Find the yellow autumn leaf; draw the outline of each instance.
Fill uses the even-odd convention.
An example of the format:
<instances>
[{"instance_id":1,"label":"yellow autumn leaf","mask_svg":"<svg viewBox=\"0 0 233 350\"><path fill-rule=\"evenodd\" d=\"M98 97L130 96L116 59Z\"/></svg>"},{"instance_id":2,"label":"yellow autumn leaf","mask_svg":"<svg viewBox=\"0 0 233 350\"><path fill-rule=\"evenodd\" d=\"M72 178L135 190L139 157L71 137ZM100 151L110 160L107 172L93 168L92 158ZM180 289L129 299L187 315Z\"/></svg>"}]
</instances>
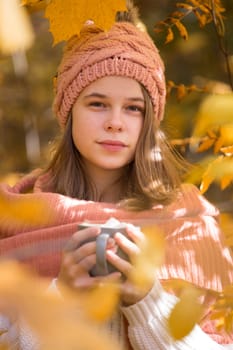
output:
<instances>
[{"instance_id":1,"label":"yellow autumn leaf","mask_svg":"<svg viewBox=\"0 0 233 350\"><path fill-rule=\"evenodd\" d=\"M25 8L21 7L19 0L9 0L5 1L0 1L0 50L4 54L12 54L18 51L27 50L33 44L34 38L34 34L31 23L29 17L26 12Z\"/></svg>"},{"instance_id":2,"label":"yellow autumn leaf","mask_svg":"<svg viewBox=\"0 0 233 350\"><path fill-rule=\"evenodd\" d=\"M215 327L220 331L224 330L226 332L232 335L233 327L233 284L226 286L222 292L218 294L218 296L215 302L212 306L211 309L212 307L211 319L215 321Z\"/></svg>"},{"instance_id":3,"label":"yellow autumn leaf","mask_svg":"<svg viewBox=\"0 0 233 350\"><path fill-rule=\"evenodd\" d=\"M54 45L61 41L66 41L74 35L79 35L81 29L87 20L92 20L96 25L104 30L107 30L111 27L115 20L116 11L126 11L126 0L120 0L116 1L108 0L76 0L78 1L70 0L50 0L50 1L45 10L45 16L49 19L50 25L50 31L52 32L54 39Z\"/></svg>"},{"instance_id":4,"label":"yellow autumn leaf","mask_svg":"<svg viewBox=\"0 0 233 350\"><path fill-rule=\"evenodd\" d=\"M4 315L8 312L18 314L26 323L25 325L29 335L37 335L35 340L44 345L42 350L61 349L76 349L78 344L79 349L96 350L96 346L102 350L106 350L110 349L115 350L120 349L110 337L88 318L85 308L81 303L79 295L69 289L62 289L62 296L52 290L48 291L48 285L49 281L34 274L28 269L24 268L18 264L13 262L2 262L0 265L0 312L4 311ZM31 329L33 333L30 333Z\"/></svg>"},{"instance_id":5,"label":"yellow autumn leaf","mask_svg":"<svg viewBox=\"0 0 233 350\"><path fill-rule=\"evenodd\" d=\"M188 173L185 179L185 182L192 183L199 186L202 180L204 172L205 174L206 169L212 161L216 159L216 157L212 156L208 157L206 157L201 161L197 164L193 165L189 172Z\"/></svg>"},{"instance_id":6,"label":"yellow autumn leaf","mask_svg":"<svg viewBox=\"0 0 233 350\"><path fill-rule=\"evenodd\" d=\"M147 288L148 284L150 285L153 280L154 282L155 275L155 271L160 267L164 260L165 250L165 240L163 235L156 225L146 225L142 227L142 231L145 235L146 239L140 244L141 253L132 260L132 262L135 268L133 269L129 279L136 285L140 288Z\"/></svg>"},{"instance_id":7,"label":"yellow autumn leaf","mask_svg":"<svg viewBox=\"0 0 233 350\"><path fill-rule=\"evenodd\" d=\"M190 287L184 289L180 297L180 299L172 310L170 315L168 319L168 326L171 336L176 340L180 340L191 332L195 325L199 322L203 312L203 306L199 303L198 298L200 295L200 290Z\"/></svg>"},{"instance_id":8,"label":"yellow autumn leaf","mask_svg":"<svg viewBox=\"0 0 233 350\"><path fill-rule=\"evenodd\" d=\"M217 131L213 129L208 129L206 132L207 135L211 138L212 138L216 139L217 137Z\"/></svg>"},{"instance_id":9,"label":"yellow autumn leaf","mask_svg":"<svg viewBox=\"0 0 233 350\"><path fill-rule=\"evenodd\" d=\"M26 6L29 11L32 12L44 10L47 5L48 4L50 0L21 0L21 5Z\"/></svg>"},{"instance_id":10,"label":"yellow autumn leaf","mask_svg":"<svg viewBox=\"0 0 233 350\"><path fill-rule=\"evenodd\" d=\"M222 149L220 149L222 153L223 153L227 156L229 156L233 155L233 144L232 146L222 147L220 148Z\"/></svg>"},{"instance_id":11,"label":"yellow autumn leaf","mask_svg":"<svg viewBox=\"0 0 233 350\"><path fill-rule=\"evenodd\" d=\"M19 179L20 177L18 173L7 173L7 174L0 176L0 183L6 183L11 186L14 186Z\"/></svg>"},{"instance_id":12,"label":"yellow autumn leaf","mask_svg":"<svg viewBox=\"0 0 233 350\"><path fill-rule=\"evenodd\" d=\"M214 144L216 140L217 139L209 138L205 138L201 143L198 148L197 151L198 152L203 152L211 148Z\"/></svg>"},{"instance_id":13,"label":"yellow autumn leaf","mask_svg":"<svg viewBox=\"0 0 233 350\"><path fill-rule=\"evenodd\" d=\"M162 280L161 282L163 289L169 293L175 294L178 298L182 297L183 293L186 288L186 290L193 289L198 290L198 292L201 298L205 298L206 294L206 290L202 288L198 287L194 284L182 279L172 278L168 280ZM217 292L211 291L212 296L215 297L219 294Z\"/></svg>"},{"instance_id":14,"label":"yellow autumn leaf","mask_svg":"<svg viewBox=\"0 0 233 350\"><path fill-rule=\"evenodd\" d=\"M79 300L82 306L89 317L95 321L100 322L106 322L112 316L116 309L117 305L119 301L120 293L118 284L108 283L104 283L87 293L79 295Z\"/></svg>"},{"instance_id":15,"label":"yellow autumn leaf","mask_svg":"<svg viewBox=\"0 0 233 350\"><path fill-rule=\"evenodd\" d=\"M170 42L174 39L174 34L171 28L169 27L168 27L166 39L165 44L169 43Z\"/></svg>"},{"instance_id":16,"label":"yellow autumn leaf","mask_svg":"<svg viewBox=\"0 0 233 350\"><path fill-rule=\"evenodd\" d=\"M174 23L178 30L181 36L184 40L187 40L188 38L188 33L186 27L178 20L176 21L174 22L176 23Z\"/></svg>"},{"instance_id":17,"label":"yellow autumn leaf","mask_svg":"<svg viewBox=\"0 0 233 350\"><path fill-rule=\"evenodd\" d=\"M204 100L200 106L199 110L196 117L195 127L192 133L193 137L200 137L206 134L207 130L212 129L217 126L229 125L233 123L232 117L233 105L233 93L226 93L224 94L214 94L210 95L206 98Z\"/></svg>"},{"instance_id":18,"label":"yellow autumn leaf","mask_svg":"<svg viewBox=\"0 0 233 350\"><path fill-rule=\"evenodd\" d=\"M1 215L0 217L0 221L3 220L3 222L9 222L9 225L13 224L17 226L18 225L30 225L34 226L44 224L50 222L52 219L53 213L51 209L41 200L36 199L36 200L31 197L24 196L16 201L12 201L0 194L0 211Z\"/></svg>"},{"instance_id":19,"label":"yellow autumn leaf","mask_svg":"<svg viewBox=\"0 0 233 350\"><path fill-rule=\"evenodd\" d=\"M26 5L32 6L30 5L35 5L41 2L41 0L21 0L21 5L26 6L24 5L28 6Z\"/></svg>"},{"instance_id":20,"label":"yellow autumn leaf","mask_svg":"<svg viewBox=\"0 0 233 350\"><path fill-rule=\"evenodd\" d=\"M232 182L233 180L233 159L230 157L218 156L215 160L210 163L203 175L202 183L200 188L202 193L206 192L212 182L215 182L221 185L222 179L226 178L230 179L230 177Z\"/></svg>"},{"instance_id":21,"label":"yellow autumn leaf","mask_svg":"<svg viewBox=\"0 0 233 350\"><path fill-rule=\"evenodd\" d=\"M215 321L215 325L216 329L220 332L224 329L225 323L225 314L224 310L223 310L216 312L216 311L212 314L210 318L211 318L211 320Z\"/></svg>"},{"instance_id":22,"label":"yellow autumn leaf","mask_svg":"<svg viewBox=\"0 0 233 350\"><path fill-rule=\"evenodd\" d=\"M214 153L218 153L221 148L224 144L224 139L221 134L216 140L214 147Z\"/></svg>"},{"instance_id":23,"label":"yellow autumn leaf","mask_svg":"<svg viewBox=\"0 0 233 350\"><path fill-rule=\"evenodd\" d=\"M184 98L187 94L187 90L184 84L181 84L177 86L177 99L180 100Z\"/></svg>"},{"instance_id":24,"label":"yellow autumn leaf","mask_svg":"<svg viewBox=\"0 0 233 350\"><path fill-rule=\"evenodd\" d=\"M208 175L209 174L204 174L200 187L200 190L203 195L209 188L210 186L214 181L214 178L213 177Z\"/></svg>"},{"instance_id":25,"label":"yellow autumn leaf","mask_svg":"<svg viewBox=\"0 0 233 350\"><path fill-rule=\"evenodd\" d=\"M219 133L220 134L219 138L216 142L215 147L215 152L217 152L224 146L229 146L233 145L233 119L232 122L220 126Z\"/></svg>"},{"instance_id":26,"label":"yellow autumn leaf","mask_svg":"<svg viewBox=\"0 0 233 350\"><path fill-rule=\"evenodd\" d=\"M201 28L203 28L208 22L208 17L207 19L206 15L201 14L198 10L199 9L195 9L194 7L193 12L195 15L198 21Z\"/></svg>"},{"instance_id":27,"label":"yellow autumn leaf","mask_svg":"<svg viewBox=\"0 0 233 350\"><path fill-rule=\"evenodd\" d=\"M42 3L48 4L50 0L21 0L21 5L26 6L31 6L38 5Z\"/></svg>"},{"instance_id":28,"label":"yellow autumn leaf","mask_svg":"<svg viewBox=\"0 0 233 350\"><path fill-rule=\"evenodd\" d=\"M220 186L222 190L223 190L230 185L233 181L233 173L231 174L229 174L223 175L220 181Z\"/></svg>"}]
</instances>

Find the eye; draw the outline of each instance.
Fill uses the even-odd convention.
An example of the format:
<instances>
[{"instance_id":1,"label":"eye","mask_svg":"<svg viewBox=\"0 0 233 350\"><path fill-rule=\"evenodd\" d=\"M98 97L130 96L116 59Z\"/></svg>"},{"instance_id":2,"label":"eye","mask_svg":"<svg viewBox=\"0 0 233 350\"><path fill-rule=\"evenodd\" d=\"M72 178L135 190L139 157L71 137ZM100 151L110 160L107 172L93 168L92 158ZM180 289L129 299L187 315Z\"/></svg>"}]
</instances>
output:
<instances>
[{"instance_id":1,"label":"eye","mask_svg":"<svg viewBox=\"0 0 233 350\"><path fill-rule=\"evenodd\" d=\"M97 109L100 108L104 108L105 106L106 105L102 102L98 101L91 101L89 104L90 107L97 108Z\"/></svg>"},{"instance_id":2,"label":"eye","mask_svg":"<svg viewBox=\"0 0 233 350\"><path fill-rule=\"evenodd\" d=\"M137 114L141 113L140 114L144 115L144 107L137 105L128 105L126 109L133 113Z\"/></svg>"}]
</instances>

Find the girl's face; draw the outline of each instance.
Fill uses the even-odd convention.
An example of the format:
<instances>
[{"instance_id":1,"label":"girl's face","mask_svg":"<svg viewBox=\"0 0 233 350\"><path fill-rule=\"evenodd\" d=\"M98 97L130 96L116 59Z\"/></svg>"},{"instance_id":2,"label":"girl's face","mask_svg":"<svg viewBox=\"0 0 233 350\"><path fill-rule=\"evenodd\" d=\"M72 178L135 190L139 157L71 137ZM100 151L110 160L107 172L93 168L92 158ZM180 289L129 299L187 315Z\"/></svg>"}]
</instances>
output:
<instances>
[{"instance_id":1,"label":"girl's face","mask_svg":"<svg viewBox=\"0 0 233 350\"><path fill-rule=\"evenodd\" d=\"M134 159L135 150L141 129L143 124L145 105L143 94L139 83L132 79L125 77L110 76L99 79L88 86L83 90L73 107L72 112L72 134L74 143L81 155L85 165L91 176L93 176L97 170L115 170L120 171Z\"/></svg>"}]
</instances>

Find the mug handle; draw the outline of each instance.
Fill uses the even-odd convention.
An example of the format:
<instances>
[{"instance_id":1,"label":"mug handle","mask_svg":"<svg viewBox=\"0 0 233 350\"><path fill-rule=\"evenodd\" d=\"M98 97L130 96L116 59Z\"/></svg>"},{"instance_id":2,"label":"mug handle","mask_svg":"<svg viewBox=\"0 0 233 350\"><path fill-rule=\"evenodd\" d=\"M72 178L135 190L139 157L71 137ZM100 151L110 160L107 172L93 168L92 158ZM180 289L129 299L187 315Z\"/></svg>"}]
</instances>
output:
<instances>
[{"instance_id":1,"label":"mug handle","mask_svg":"<svg viewBox=\"0 0 233 350\"><path fill-rule=\"evenodd\" d=\"M106 250L108 238L111 236L107 233L101 233L97 236L96 243L96 270L98 275L106 275L109 273L108 268L108 266L106 258Z\"/></svg>"}]
</instances>

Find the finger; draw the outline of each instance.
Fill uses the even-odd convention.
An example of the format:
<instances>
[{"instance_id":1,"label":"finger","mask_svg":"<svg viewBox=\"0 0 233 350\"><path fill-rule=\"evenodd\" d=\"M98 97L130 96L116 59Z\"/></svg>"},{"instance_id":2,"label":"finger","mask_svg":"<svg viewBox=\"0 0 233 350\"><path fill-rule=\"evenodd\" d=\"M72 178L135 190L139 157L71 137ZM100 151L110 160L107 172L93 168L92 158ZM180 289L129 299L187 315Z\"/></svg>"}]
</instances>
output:
<instances>
[{"instance_id":1,"label":"finger","mask_svg":"<svg viewBox=\"0 0 233 350\"><path fill-rule=\"evenodd\" d=\"M134 242L138 244L139 242L143 242L145 240L145 236L143 232L140 229L140 228L130 224L127 224L126 229L126 231L130 239Z\"/></svg>"},{"instance_id":2,"label":"finger","mask_svg":"<svg viewBox=\"0 0 233 350\"><path fill-rule=\"evenodd\" d=\"M95 287L95 282L94 282L92 277L85 275L81 276L77 277L79 278L74 279L73 283L73 287L81 290L86 291L91 289Z\"/></svg>"},{"instance_id":3,"label":"finger","mask_svg":"<svg viewBox=\"0 0 233 350\"><path fill-rule=\"evenodd\" d=\"M112 251L111 250L107 250L106 253L106 257L109 263L110 263L119 271L125 275L126 277L130 275L131 272L133 267L131 263L128 261L119 257L119 256Z\"/></svg>"},{"instance_id":4,"label":"finger","mask_svg":"<svg viewBox=\"0 0 233 350\"><path fill-rule=\"evenodd\" d=\"M80 276L74 280L73 284L76 288L83 289L90 289L103 286L103 285L108 284L115 283L119 283L121 279L122 274L119 272L115 272L104 276L99 276L93 277L82 275L84 276Z\"/></svg>"},{"instance_id":5,"label":"finger","mask_svg":"<svg viewBox=\"0 0 233 350\"><path fill-rule=\"evenodd\" d=\"M77 276L85 275L89 275L89 271L93 268L96 263L96 255L94 254L87 257L82 260L77 264L73 264L69 266L68 271L69 275L73 278L77 278Z\"/></svg>"},{"instance_id":6,"label":"finger","mask_svg":"<svg viewBox=\"0 0 233 350\"><path fill-rule=\"evenodd\" d=\"M76 249L86 241L89 241L96 237L100 232L100 228L98 227L91 227L89 228L83 229L76 232L75 232L67 242L64 248L64 251L71 251Z\"/></svg>"},{"instance_id":7,"label":"finger","mask_svg":"<svg viewBox=\"0 0 233 350\"><path fill-rule=\"evenodd\" d=\"M72 253L72 258L75 263L79 263L81 260L90 255L92 255L96 253L96 242L94 241L92 242L86 243L82 245L74 251Z\"/></svg>"},{"instance_id":8,"label":"finger","mask_svg":"<svg viewBox=\"0 0 233 350\"><path fill-rule=\"evenodd\" d=\"M117 244L129 257L130 258L134 257L132 256L138 256L136 255L140 254L140 248L133 242L127 238L127 237L120 233L116 233L114 237Z\"/></svg>"}]
</instances>

